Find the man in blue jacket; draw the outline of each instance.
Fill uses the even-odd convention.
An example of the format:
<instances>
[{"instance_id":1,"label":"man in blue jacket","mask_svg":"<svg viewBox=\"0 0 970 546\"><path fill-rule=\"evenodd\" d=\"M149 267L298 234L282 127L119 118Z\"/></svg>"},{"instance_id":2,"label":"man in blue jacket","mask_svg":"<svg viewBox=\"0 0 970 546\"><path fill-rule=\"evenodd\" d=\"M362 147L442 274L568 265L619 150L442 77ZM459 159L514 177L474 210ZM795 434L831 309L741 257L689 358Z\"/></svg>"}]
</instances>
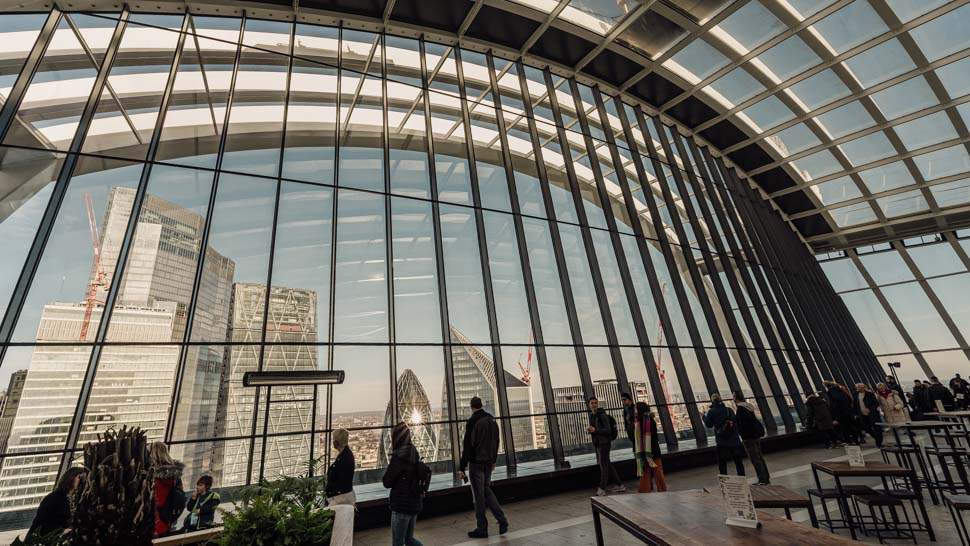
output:
<instances>
[{"instance_id":1,"label":"man in blue jacket","mask_svg":"<svg viewBox=\"0 0 970 546\"><path fill-rule=\"evenodd\" d=\"M736 413L724 404L719 394L711 394L711 400L712 404L703 418L705 427L714 429L717 461L720 474L727 474L727 458L733 459L738 476L745 476L743 461L744 452L736 421Z\"/></svg>"}]
</instances>

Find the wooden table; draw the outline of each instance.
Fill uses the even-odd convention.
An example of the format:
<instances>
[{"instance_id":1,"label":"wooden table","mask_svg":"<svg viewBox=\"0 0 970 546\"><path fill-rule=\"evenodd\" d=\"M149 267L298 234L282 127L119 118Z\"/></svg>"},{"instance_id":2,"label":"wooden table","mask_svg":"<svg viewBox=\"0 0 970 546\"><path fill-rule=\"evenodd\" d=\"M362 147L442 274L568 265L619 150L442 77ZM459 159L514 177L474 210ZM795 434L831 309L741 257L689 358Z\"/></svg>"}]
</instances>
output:
<instances>
[{"instance_id":1,"label":"wooden table","mask_svg":"<svg viewBox=\"0 0 970 546\"><path fill-rule=\"evenodd\" d=\"M842 482L844 479L878 477L882 479L884 488L889 489L886 479L893 477L906 479L911 485L913 491L916 495L919 508L926 525L928 534L931 541L935 541L935 536L923 501L918 478L914 470L900 466L878 462L866 461L866 466L856 467L851 466L845 461L824 461L811 463L812 469L817 488L822 489L819 473L827 474L833 477L841 498L845 495ZM852 520L852 511L848 508L846 500L840 498L839 503L840 511L849 528L852 539L856 539L856 525Z\"/></svg>"},{"instance_id":2,"label":"wooden table","mask_svg":"<svg viewBox=\"0 0 970 546\"><path fill-rule=\"evenodd\" d=\"M594 497L591 501L597 545L604 544L600 517L604 516L647 544L655 546L694 546L700 544L734 544L750 546L847 546L855 543L847 539L769 513L759 512L758 516L763 526L755 529L725 525L722 497L698 490Z\"/></svg>"}]
</instances>

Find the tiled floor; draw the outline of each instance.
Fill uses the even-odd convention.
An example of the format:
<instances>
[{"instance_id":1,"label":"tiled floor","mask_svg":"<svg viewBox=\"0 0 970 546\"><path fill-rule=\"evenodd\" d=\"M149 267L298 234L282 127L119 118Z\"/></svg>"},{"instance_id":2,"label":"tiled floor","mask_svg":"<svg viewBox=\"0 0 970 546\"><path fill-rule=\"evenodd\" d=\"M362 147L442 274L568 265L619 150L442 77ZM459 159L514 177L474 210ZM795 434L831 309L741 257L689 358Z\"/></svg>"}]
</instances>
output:
<instances>
[{"instance_id":1,"label":"tiled floor","mask_svg":"<svg viewBox=\"0 0 970 546\"><path fill-rule=\"evenodd\" d=\"M595 543L589 500L593 487L580 491L507 504L503 507L512 525L509 533L501 537L494 535L487 539L469 540L466 533L475 526L473 512L462 513L418 520L416 536L425 546L503 544L519 546L581 546ZM838 458L845 459L843 452L820 449L801 449L768 455L768 462L772 475L772 483L785 486L797 491L802 491L815 486L809 462ZM716 467L712 466L669 474L666 479L671 490L696 489L715 485ZM945 506L933 506L927 499L927 508L937 534L937 545L960 545L951 518ZM379 528L355 533L355 544L366 546L390 544L389 528ZM607 545L637 545L642 544L619 528L604 520L604 537ZM877 450L865 451L869 460L881 460ZM794 514L796 520L808 521L807 512L803 510ZM920 544L931 544L924 532L916 536ZM492 533L497 533L497 525L490 517ZM635 483L627 483L628 490L635 491ZM865 543L876 543L876 539L864 539ZM906 541L890 541L890 543L906 543ZM749 473L754 474L748 464ZM782 515L782 511L771 511ZM721 517L718 513L710 517Z\"/></svg>"}]
</instances>

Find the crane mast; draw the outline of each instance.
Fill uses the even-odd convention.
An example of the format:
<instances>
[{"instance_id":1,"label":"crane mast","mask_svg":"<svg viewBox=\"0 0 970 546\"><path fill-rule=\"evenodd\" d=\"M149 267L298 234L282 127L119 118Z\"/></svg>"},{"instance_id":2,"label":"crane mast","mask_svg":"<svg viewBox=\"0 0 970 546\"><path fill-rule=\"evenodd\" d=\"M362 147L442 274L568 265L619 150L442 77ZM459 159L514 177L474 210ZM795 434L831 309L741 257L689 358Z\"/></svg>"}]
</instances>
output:
<instances>
[{"instance_id":1,"label":"crane mast","mask_svg":"<svg viewBox=\"0 0 970 546\"><path fill-rule=\"evenodd\" d=\"M88 290L85 306L85 310L80 329L79 340L86 341L94 308L97 303L98 287L104 288L106 283L106 276L101 263L101 256L100 239L95 212L92 199L89 193L85 193L84 197L89 226L89 230L93 252L93 275Z\"/></svg>"}]
</instances>

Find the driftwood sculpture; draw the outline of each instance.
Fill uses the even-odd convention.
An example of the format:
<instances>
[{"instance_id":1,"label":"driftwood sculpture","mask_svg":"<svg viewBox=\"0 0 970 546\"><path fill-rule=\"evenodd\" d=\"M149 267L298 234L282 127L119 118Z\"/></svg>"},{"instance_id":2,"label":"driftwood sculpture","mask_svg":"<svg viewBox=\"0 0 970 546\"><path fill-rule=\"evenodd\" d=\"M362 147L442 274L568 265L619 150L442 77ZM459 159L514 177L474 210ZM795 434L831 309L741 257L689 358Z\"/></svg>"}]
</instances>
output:
<instances>
[{"instance_id":1,"label":"driftwood sculpture","mask_svg":"<svg viewBox=\"0 0 970 546\"><path fill-rule=\"evenodd\" d=\"M84 445L84 465L88 472L79 494L72 527L74 544L89 546L146 546L151 544L154 528L153 481L146 434L139 428L128 428L123 426L120 430L108 430L98 436L98 441Z\"/></svg>"}]
</instances>

